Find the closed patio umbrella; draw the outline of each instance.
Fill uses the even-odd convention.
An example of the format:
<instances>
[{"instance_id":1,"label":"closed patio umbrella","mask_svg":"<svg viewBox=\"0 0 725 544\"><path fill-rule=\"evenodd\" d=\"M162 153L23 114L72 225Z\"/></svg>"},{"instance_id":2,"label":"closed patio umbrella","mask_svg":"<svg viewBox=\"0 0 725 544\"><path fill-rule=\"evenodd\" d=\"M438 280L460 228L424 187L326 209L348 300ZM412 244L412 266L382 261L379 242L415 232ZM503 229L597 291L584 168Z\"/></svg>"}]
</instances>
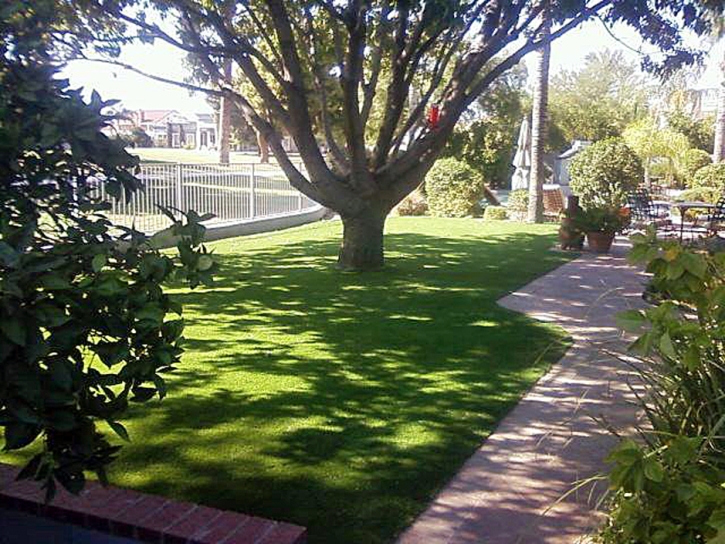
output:
<instances>
[{"instance_id":1,"label":"closed patio umbrella","mask_svg":"<svg viewBox=\"0 0 725 544\"><path fill-rule=\"evenodd\" d=\"M531 167L531 132L528 118L524 118L522 122L517 144L517 148L513 160L512 164L515 168L511 185L512 190L521 189L527 189L529 185L529 175Z\"/></svg>"}]
</instances>

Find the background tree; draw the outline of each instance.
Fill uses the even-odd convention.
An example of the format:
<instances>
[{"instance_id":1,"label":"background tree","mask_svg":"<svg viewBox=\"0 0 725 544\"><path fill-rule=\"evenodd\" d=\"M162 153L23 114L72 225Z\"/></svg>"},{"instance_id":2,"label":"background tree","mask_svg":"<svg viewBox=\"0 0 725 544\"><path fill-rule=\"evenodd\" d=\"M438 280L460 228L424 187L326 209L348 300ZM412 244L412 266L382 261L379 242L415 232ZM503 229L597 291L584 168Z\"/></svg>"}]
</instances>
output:
<instances>
[{"instance_id":1,"label":"background tree","mask_svg":"<svg viewBox=\"0 0 725 544\"><path fill-rule=\"evenodd\" d=\"M498 188L508 186L512 172L512 160L516 145L519 127L523 118L528 97L524 89L527 77L526 65L520 64L503 75L464 112L451 137L443 153L445 157L455 157L466 162L470 167L482 175L484 182L491 187Z\"/></svg>"},{"instance_id":2,"label":"background tree","mask_svg":"<svg viewBox=\"0 0 725 544\"><path fill-rule=\"evenodd\" d=\"M592 53L587 56L582 67L577 70L564 70L552 77L550 88L550 109L552 122L561 132L567 145L576 140L598 141L611 137L620 136L627 125L642 117L647 115L649 94L652 83L641 71L635 63L628 62L620 52L606 50L599 53Z\"/></svg>"},{"instance_id":3,"label":"background tree","mask_svg":"<svg viewBox=\"0 0 725 544\"><path fill-rule=\"evenodd\" d=\"M209 281L215 262L199 245L205 229L191 211L184 226L177 220L162 236L178 236L178 256L154 248L158 240L111 223L103 213L111 206L100 199L99 182L102 178L107 194L131 199L141 183L131 174L139 160L124 151L125 141L109 138L101 131L109 127L112 118L101 113L114 103L104 102L94 93L89 105L57 75L59 70L47 53L48 31L57 23L58 5L52 0L37 0L32 3L14 2L0 8L0 237L0 422L3 450L16 450L34 445L36 453L19 475L40 482L51 498L58 482L73 493L84 486L85 471L93 471L105 484L107 467L120 448L107 440L108 428L124 439L129 439L121 421L131 402L142 403L166 395L165 373L173 369L183 351L180 345L183 323L180 306L162 289L167 281L186 279L192 286Z\"/></svg>"},{"instance_id":4,"label":"background tree","mask_svg":"<svg viewBox=\"0 0 725 544\"><path fill-rule=\"evenodd\" d=\"M690 114L686 113L681 109L676 109L666 114L667 126L675 132L682 134L687 138L691 148L703 150L710 152L714 149L714 134L715 120L712 116L701 119L696 119Z\"/></svg>"},{"instance_id":5,"label":"background tree","mask_svg":"<svg viewBox=\"0 0 725 544\"><path fill-rule=\"evenodd\" d=\"M542 11L549 10L552 26L550 39L554 41L586 20L599 15L605 22L631 25L648 42L661 48L660 63L646 58L646 67L664 74L684 62L694 62L700 54L684 46L681 34L687 28L698 34L709 32L712 21L704 16L706 5L723 12L720 1L681 0L664 3L653 0L609 0L589 1L553 0L504 2L484 0L351 0L343 3L326 0L252 0L235 2L234 16L225 18L216 3L191 0L74 0L73 28L79 28L78 21L89 21L96 27L106 20L111 31L95 38L126 40L133 31L165 41L200 58L212 81L220 80L219 59L231 58L265 108L261 111L249 95L242 95L232 86L207 91L235 97L251 125L264 136L291 184L309 197L341 214L344 231L338 262L343 269L375 269L383 266L383 228L389 211L419 184L440 154L463 112L496 80L529 53L545 45L540 36ZM306 170L301 172L281 144L284 133L293 137ZM139 7L153 8L166 15L166 25L157 25L137 15ZM439 104L439 122L422 126L421 119L433 103ZM374 106L383 114L372 138L368 129ZM336 134L331 119L341 119L343 134ZM413 88L421 93L413 108L409 99ZM337 89L340 101L327 96L328 87ZM314 103L321 103L321 116L314 115ZM334 64L328 64L328 49L333 52Z\"/></svg>"},{"instance_id":6,"label":"background tree","mask_svg":"<svg viewBox=\"0 0 725 544\"><path fill-rule=\"evenodd\" d=\"M684 168L685 156L690 147L687 137L666 127L661 127L652 117L646 117L634 123L625 129L623 137L627 144L641 159L644 170L644 182L650 186L654 167L660 164L659 172L664 176L667 183L672 184L676 174Z\"/></svg>"}]
</instances>

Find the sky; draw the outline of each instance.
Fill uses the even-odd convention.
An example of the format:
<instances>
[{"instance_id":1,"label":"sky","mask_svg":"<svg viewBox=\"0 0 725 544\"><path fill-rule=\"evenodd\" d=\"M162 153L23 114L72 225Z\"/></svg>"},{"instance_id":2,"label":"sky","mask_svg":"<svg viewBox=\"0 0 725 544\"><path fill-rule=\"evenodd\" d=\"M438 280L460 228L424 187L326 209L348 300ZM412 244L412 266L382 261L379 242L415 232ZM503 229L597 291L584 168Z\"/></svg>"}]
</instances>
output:
<instances>
[{"instance_id":1,"label":"sky","mask_svg":"<svg viewBox=\"0 0 725 544\"><path fill-rule=\"evenodd\" d=\"M88 94L95 88L104 99L119 99L128 109L173 109L188 113L198 113L211 111L202 93L191 93L184 89L152 80L119 67L84 61L74 61L65 68L64 73L74 87L83 87ZM588 54L606 49L621 50L628 59L638 62L639 56L610 35L599 21L591 21L567 34L552 44L551 70L552 74L564 69L574 69L583 62ZM154 73L171 79L182 80L186 74L183 65L183 53L163 42L157 41L154 45L138 44L126 46L120 60L150 73ZM715 87L720 84L722 74L718 66L725 49L725 42L721 41L710 53L706 62L706 67L695 86L701 88ZM641 44L634 31L627 28L614 28L615 35L630 48L638 49ZM533 61L530 54L524 61L529 65Z\"/></svg>"}]
</instances>

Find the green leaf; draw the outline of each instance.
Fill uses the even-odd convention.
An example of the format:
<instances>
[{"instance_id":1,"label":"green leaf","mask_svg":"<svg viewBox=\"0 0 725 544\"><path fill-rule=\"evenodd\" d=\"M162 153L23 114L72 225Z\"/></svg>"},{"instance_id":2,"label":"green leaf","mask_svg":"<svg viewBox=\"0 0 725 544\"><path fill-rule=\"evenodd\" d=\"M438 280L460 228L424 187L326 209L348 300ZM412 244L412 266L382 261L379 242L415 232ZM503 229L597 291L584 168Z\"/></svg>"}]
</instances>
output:
<instances>
[{"instance_id":1,"label":"green leaf","mask_svg":"<svg viewBox=\"0 0 725 544\"><path fill-rule=\"evenodd\" d=\"M649 458L644 463L644 473L646 478L654 482L658 483L662 482L664 478L665 472L661 464L655 459Z\"/></svg>"},{"instance_id":2,"label":"green leaf","mask_svg":"<svg viewBox=\"0 0 725 544\"><path fill-rule=\"evenodd\" d=\"M20 346L26 346L26 333L23 322L15 316L15 318L3 319L0 323L0 331L12 342Z\"/></svg>"},{"instance_id":3,"label":"green leaf","mask_svg":"<svg viewBox=\"0 0 725 544\"><path fill-rule=\"evenodd\" d=\"M619 328L629 332L637 332L642 329L646 322L645 314L638 310L629 310L618 313L616 317L616 323Z\"/></svg>"},{"instance_id":4,"label":"green leaf","mask_svg":"<svg viewBox=\"0 0 725 544\"><path fill-rule=\"evenodd\" d=\"M49 274L42 277L40 281L40 286L45 289L50 291L59 290L65 290L71 288L71 283L65 278L57 274Z\"/></svg>"},{"instance_id":5,"label":"green leaf","mask_svg":"<svg viewBox=\"0 0 725 544\"><path fill-rule=\"evenodd\" d=\"M95 272L99 272L107 263L107 257L103 254L98 254L93 257L92 262L92 267Z\"/></svg>"},{"instance_id":6,"label":"green leaf","mask_svg":"<svg viewBox=\"0 0 725 544\"><path fill-rule=\"evenodd\" d=\"M51 363L50 368L51 379L61 390L68 391L72 388L73 380L71 371L69 367L70 365L67 361L62 360Z\"/></svg>"},{"instance_id":7,"label":"green leaf","mask_svg":"<svg viewBox=\"0 0 725 544\"><path fill-rule=\"evenodd\" d=\"M1 240L0 241L0 263L9 268L15 268L19 261L19 255L12 246Z\"/></svg>"},{"instance_id":8,"label":"green leaf","mask_svg":"<svg viewBox=\"0 0 725 544\"><path fill-rule=\"evenodd\" d=\"M29 424L17 421L8 423L5 427L5 445L4 450L14 450L22 448L32 443L37 438L41 431L41 427L37 425Z\"/></svg>"},{"instance_id":9,"label":"green leaf","mask_svg":"<svg viewBox=\"0 0 725 544\"><path fill-rule=\"evenodd\" d=\"M675 348L669 333L665 332L662 336L659 343L659 350L662 354L671 359L676 359L676 353Z\"/></svg>"},{"instance_id":10,"label":"green leaf","mask_svg":"<svg viewBox=\"0 0 725 544\"><path fill-rule=\"evenodd\" d=\"M198 259L197 269L200 271L204 271L209 270L213 266L214 262L213 258L208 255L203 255Z\"/></svg>"},{"instance_id":11,"label":"green leaf","mask_svg":"<svg viewBox=\"0 0 725 544\"><path fill-rule=\"evenodd\" d=\"M108 424L117 435L126 442L130 442L130 438L126 429L121 423L111 420L105 420Z\"/></svg>"}]
</instances>

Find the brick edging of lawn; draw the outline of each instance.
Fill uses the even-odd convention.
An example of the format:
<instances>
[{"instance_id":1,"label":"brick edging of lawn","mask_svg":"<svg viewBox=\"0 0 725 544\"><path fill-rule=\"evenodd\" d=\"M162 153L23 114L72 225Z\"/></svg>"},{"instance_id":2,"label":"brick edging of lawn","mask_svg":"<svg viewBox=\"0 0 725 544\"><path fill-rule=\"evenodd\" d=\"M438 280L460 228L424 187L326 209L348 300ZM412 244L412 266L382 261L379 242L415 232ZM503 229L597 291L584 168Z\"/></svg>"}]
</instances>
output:
<instances>
[{"instance_id":1,"label":"brick edging of lawn","mask_svg":"<svg viewBox=\"0 0 725 544\"><path fill-rule=\"evenodd\" d=\"M44 504L43 494L37 482L26 480L16 481L19 468L0 463L0 508L28 513L106 533L152 543L167 544L284 544L305 544L307 540L306 529L299 526L173 500L158 496L110 486L105 488L96 482L88 481L84 490L77 497L61 489L50 504Z\"/></svg>"}]
</instances>

